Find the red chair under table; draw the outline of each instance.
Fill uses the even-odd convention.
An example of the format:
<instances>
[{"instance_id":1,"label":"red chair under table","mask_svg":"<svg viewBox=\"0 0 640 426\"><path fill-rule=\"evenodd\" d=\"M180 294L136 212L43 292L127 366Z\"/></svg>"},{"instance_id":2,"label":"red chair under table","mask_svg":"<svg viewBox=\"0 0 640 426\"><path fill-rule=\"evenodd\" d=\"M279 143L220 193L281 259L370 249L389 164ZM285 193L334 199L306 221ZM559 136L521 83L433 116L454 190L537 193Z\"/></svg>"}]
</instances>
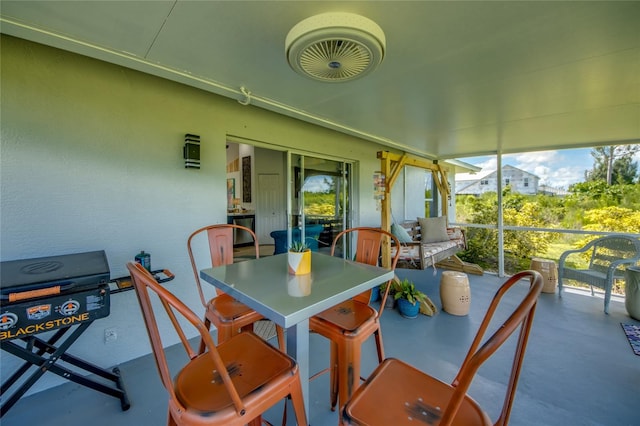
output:
<instances>
[{"instance_id":1,"label":"red chair under table","mask_svg":"<svg viewBox=\"0 0 640 426\"><path fill-rule=\"evenodd\" d=\"M330 380L330 389L331 409L334 410L339 396L341 407L360 384L360 376L361 346L370 336L374 334L379 362L384 359L384 351L380 323L380 317L391 285L387 285L379 310L368 304L371 298L371 289L351 299L330 308L310 318L309 326L311 331L320 334L331 341ZM330 255L334 255L338 242L342 239L345 248L349 242L348 236L357 236L355 261L372 265L377 265L380 257L380 250L383 240L388 237L395 245L399 244L397 238L389 232L377 228L361 227L344 230L337 235L332 244ZM400 252L398 250L392 260L391 269L395 269Z\"/></svg>"},{"instance_id":2,"label":"red chair under table","mask_svg":"<svg viewBox=\"0 0 640 426\"><path fill-rule=\"evenodd\" d=\"M194 249L195 240L199 237L204 236L208 242L209 251L208 256L213 267L234 263L233 240L233 233L239 231L248 233L253 239L256 259L259 257L259 244L254 232L249 228L233 224L218 224L204 227L195 231L189 236L187 244L192 267L200 298L205 310L205 318L204 323L208 328L212 322L217 329L218 337L218 344L225 341L242 330L253 330L254 323L265 318L260 314L217 288L215 297L207 301L202 286L199 275L200 269L197 264ZM281 350L286 351L284 332L281 327L276 326L278 345Z\"/></svg>"}]
</instances>

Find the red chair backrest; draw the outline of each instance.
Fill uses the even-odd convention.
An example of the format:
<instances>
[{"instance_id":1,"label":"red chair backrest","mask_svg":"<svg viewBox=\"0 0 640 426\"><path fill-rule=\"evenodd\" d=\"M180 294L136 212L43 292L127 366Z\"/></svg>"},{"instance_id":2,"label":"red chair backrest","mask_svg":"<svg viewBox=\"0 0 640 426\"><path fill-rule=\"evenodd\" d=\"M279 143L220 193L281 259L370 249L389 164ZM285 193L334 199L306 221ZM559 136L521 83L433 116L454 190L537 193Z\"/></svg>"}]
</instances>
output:
<instances>
[{"instance_id":1,"label":"red chair backrest","mask_svg":"<svg viewBox=\"0 0 640 426\"><path fill-rule=\"evenodd\" d=\"M331 254L333 257L337 245L341 238L343 238L343 248L347 245L349 239L346 237L353 233L357 233L355 260L357 262L373 265L377 265L381 254L380 250L385 237L389 237L397 247L400 244L397 238L389 232L379 228L367 227L356 227L341 231L334 239L331 248ZM371 296L371 289L355 297L354 299L368 304ZM395 270L400 253L397 249L392 261L390 269ZM388 293L388 287L383 298L383 303ZM344 248L345 252L349 252Z\"/></svg>"},{"instance_id":2,"label":"red chair backrest","mask_svg":"<svg viewBox=\"0 0 640 426\"><path fill-rule=\"evenodd\" d=\"M532 324L538 298L543 286L542 276L537 271L530 270L517 273L508 279L499 289L494 296L462 365L452 384L456 388L448 405L443 411L443 416L440 422L440 426L450 425L476 373L482 364L501 347L504 342L519 328L520 330L513 360L510 377L501 413L494 425L507 425L527 343ZM529 289L505 322L501 324L491 336L485 340L484 336L503 297L519 280L529 278L530 282Z\"/></svg>"},{"instance_id":3,"label":"red chair backrest","mask_svg":"<svg viewBox=\"0 0 640 426\"><path fill-rule=\"evenodd\" d=\"M168 392L173 404L180 406L184 410L176 396L173 379L170 371L152 303L149 290L156 294L173 325L190 360L200 356L211 356L216 369L221 376L238 413L244 410L243 404L207 328L199 317L174 295L159 284L143 266L137 263L130 262L127 264L138 299L156 363L161 380ZM190 323L197 329L207 348L206 352L200 355L192 348L185 333L176 316L176 312Z\"/></svg>"},{"instance_id":4,"label":"red chair backrest","mask_svg":"<svg viewBox=\"0 0 640 426\"><path fill-rule=\"evenodd\" d=\"M259 244L255 233L249 228L243 226L232 224L217 224L207 226L194 231L189 237L187 242L188 250L193 271L198 290L203 306L207 307L207 300L204 294L200 280L198 266L197 266L193 249L194 240L199 236L206 234L209 250L211 264L206 266L215 267L234 263L234 254L233 250L234 238L234 232L239 231L243 231L249 233L253 239L256 257L259 257ZM216 288L217 295L223 292Z\"/></svg>"}]
</instances>

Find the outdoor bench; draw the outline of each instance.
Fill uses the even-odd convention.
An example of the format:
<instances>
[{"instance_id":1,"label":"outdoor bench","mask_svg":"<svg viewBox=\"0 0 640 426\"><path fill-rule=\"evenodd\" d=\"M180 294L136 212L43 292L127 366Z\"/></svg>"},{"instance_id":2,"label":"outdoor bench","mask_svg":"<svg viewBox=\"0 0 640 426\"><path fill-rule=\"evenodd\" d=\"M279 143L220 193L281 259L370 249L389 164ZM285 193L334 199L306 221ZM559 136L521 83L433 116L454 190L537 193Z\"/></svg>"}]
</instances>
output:
<instances>
[{"instance_id":1,"label":"outdoor bench","mask_svg":"<svg viewBox=\"0 0 640 426\"><path fill-rule=\"evenodd\" d=\"M460 228L456 227L447 227L446 232L449 239L445 241L429 242L422 242L422 231L418 221L405 221L399 224L410 236L412 241L408 242L401 242L400 247L401 252L398 263L398 267L425 269L431 266L457 270L482 275L484 271L477 265L462 261L455 255L460 251L466 248L465 232ZM396 254L397 247L391 246L392 256Z\"/></svg>"}]
</instances>

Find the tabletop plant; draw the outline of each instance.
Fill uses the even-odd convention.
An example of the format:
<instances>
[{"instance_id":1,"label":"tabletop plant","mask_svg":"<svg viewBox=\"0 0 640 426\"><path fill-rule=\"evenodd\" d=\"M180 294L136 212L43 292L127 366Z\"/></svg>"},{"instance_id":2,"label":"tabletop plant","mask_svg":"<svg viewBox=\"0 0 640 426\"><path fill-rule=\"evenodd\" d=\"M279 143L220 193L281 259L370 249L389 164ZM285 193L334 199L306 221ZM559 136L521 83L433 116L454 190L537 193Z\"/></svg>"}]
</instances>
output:
<instances>
[{"instance_id":1,"label":"tabletop plant","mask_svg":"<svg viewBox=\"0 0 640 426\"><path fill-rule=\"evenodd\" d=\"M289 273L293 275L303 275L311 272L311 251L309 246L305 242L299 241L293 241L288 250L288 263Z\"/></svg>"},{"instance_id":2,"label":"tabletop plant","mask_svg":"<svg viewBox=\"0 0 640 426\"><path fill-rule=\"evenodd\" d=\"M310 248L305 242L299 241L293 241L289 248L290 253L291 252L295 252L300 253L310 250Z\"/></svg>"}]
</instances>

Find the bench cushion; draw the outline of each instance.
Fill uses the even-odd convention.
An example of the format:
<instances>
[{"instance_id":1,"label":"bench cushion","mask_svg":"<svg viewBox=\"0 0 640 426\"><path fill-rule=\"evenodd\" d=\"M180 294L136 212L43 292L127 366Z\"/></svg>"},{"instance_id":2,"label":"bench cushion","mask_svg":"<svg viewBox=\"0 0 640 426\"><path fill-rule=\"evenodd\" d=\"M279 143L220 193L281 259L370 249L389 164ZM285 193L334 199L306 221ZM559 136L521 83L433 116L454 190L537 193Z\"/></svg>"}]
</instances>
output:
<instances>
[{"instance_id":1,"label":"bench cushion","mask_svg":"<svg viewBox=\"0 0 640 426\"><path fill-rule=\"evenodd\" d=\"M440 216L442 217L417 218L421 229L421 241L424 243L434 243L438 242L449 241L449 237L447 231L447 226L446 217Z\"/></svg>"},{"instance_id":2,"label":"bench cushion","mask_svg":"<svg viewBox=\"0 0 640 426\"><path fill-rule=\"evenodd\" d=\"M412 237L409 234L405 228L395 223L391 225L391 233L398 239L400 243L408 243L413 241Z\"/></svg>"}]
</instances>

